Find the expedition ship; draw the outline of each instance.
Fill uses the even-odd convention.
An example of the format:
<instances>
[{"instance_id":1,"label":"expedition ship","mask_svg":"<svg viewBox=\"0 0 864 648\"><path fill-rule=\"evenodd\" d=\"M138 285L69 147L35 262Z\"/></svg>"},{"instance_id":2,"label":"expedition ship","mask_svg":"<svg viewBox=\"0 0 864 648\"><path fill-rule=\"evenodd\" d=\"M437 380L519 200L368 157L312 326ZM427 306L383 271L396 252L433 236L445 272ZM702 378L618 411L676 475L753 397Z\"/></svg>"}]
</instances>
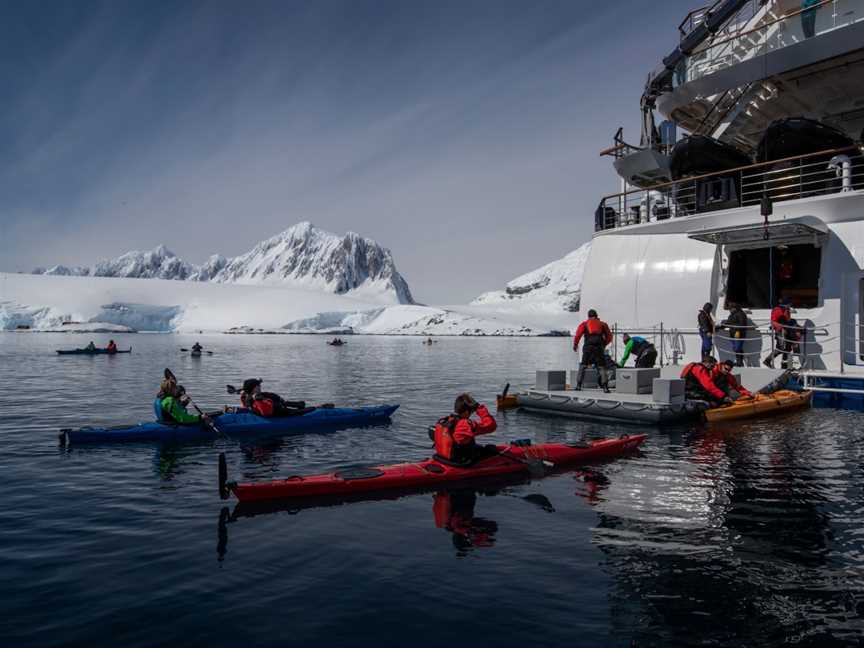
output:
<instances>
[{"instance_id":1,"label":"expedition ship","mask_svg":"<svg viewBox=\"0 0 864 648\"><path fill-rule=\"evenodd\" d=\"M823 398L860 400L864 390L864 147L864 0L785 1L781 0L723 0L689 13L679 27L680 43L648 77L641 102L643 129L638 147L625 142L620 128L613 146L600 154L611 156L622 181L622 192L602 198L595 214L595 233L582 284L581 309L595 308L617 332L636 331L654 340L664 365L683 364L701 356L696 314L704 302L714 303L718 322L726 317L733 302L742 306L751 321L745 344L746 364L754 373L775 343L769 325L771 308L783 297L790 302L802 336L793 360L805 385L824 390ZM729 335L721 330L715 338L717 357L734 359ZM666 119L656 126L657 111Z\"/></svg>"}]
</instances>

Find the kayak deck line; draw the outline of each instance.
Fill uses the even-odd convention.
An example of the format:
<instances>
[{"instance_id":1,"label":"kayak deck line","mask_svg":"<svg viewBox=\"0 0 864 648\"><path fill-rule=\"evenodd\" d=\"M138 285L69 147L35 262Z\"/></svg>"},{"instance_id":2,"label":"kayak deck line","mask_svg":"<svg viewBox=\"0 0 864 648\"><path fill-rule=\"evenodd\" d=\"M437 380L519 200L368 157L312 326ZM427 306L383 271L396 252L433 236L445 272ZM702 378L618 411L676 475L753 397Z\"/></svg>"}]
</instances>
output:
<instances>
[{"instance_id":1,"label":"kayak deck line","mask_svg":"<svg viewBox=\"0 0 864 648\"><path fill-rule=\"evenodd\" d=\"M383 493L404 490L422 490L440 485L474 481L480 478L531 473L534 459L543 467L553 467L612 459L636 450L648 438L645 433L598 440L574 446L564 444L508 445L498 446L498 453L480 460L469 466L459 466L433 457L416 463L403 463L368 467L369 476L352 476L347 479L341 476L339 470L321 474L291 477L264 482L239 483L228 480L225 456L221 453L219 459L219 496L226 500L232 493L241 503L277 500L356 496L366 493Z\"/></svg>"}]
</instances>

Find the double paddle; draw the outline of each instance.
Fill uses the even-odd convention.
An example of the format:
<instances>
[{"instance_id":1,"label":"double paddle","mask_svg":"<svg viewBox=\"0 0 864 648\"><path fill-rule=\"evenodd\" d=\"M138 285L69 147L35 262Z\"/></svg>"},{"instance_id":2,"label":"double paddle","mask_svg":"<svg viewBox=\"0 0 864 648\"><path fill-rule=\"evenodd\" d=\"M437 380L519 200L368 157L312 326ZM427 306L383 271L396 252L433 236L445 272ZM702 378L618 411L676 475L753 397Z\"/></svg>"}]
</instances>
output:
<instances>
[{"instance_id":1,"label":"double paddle","mask_svg":"<svg viewBox=\"0 0 864 648\"><path fill-rule=\"evenodd\" d=\"M214 421L210 417L206 416L188 394L186 394L188 401L201 418L201 420L221 438L228 438L228 436L216 426ZM172 380L177 385L177 378L169 368L165 368L164 374L165 379Z\"/></svg>"}]
</instances>

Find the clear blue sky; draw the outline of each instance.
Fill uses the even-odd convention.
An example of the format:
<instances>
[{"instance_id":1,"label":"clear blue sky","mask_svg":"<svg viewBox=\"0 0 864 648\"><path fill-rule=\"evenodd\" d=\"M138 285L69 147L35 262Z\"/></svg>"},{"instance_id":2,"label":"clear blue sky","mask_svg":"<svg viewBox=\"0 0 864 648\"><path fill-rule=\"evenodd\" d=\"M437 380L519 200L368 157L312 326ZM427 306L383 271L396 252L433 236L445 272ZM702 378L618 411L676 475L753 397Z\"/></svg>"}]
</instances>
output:
<instances>
[{"instance_id":1,"label":"clear blue sky","mask_svg":"<svg viewBox=\"0 0 864 648\"><path fill-rule=\"evenodd\" d=\"M574 0L426 0L318 0L171 2L6 0L0 8L0 270L26 270L55 263L82 264L163 243L185 259L198 263L214 252L231 256L303 219L335 232L356 231L389 246L418 299L434 303L459 303L568 252L591 236L594 209L602 194L618 190L609 159L597 157L621 124L630 140L638 141L639 99L646 76L676 44L678 23L693 5L683 2L585 2Z\"/></svg>"}]
</instances>

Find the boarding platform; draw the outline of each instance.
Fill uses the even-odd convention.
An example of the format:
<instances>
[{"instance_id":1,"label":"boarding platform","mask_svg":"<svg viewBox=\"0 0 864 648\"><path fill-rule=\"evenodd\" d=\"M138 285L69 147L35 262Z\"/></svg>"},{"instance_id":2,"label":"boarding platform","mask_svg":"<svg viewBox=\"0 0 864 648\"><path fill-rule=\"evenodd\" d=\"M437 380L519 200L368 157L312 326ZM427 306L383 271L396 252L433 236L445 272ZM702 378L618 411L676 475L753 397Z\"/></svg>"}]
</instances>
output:
<instances>
[{"instance_id":1,"label":"boarding platform","mask_svg":"<svg viewBox=\"0 0 864 648\"><path fill-rule=\"evenodd\" d=\"M679 378L682 367L678 365L651 369L618 369L609 394L600 389L596 373L593 369L585 372L582 391L573 389L578 379L578 370L567 372L563 370L537 371L534 387L516 394L514 404L527 410L609 422L651 425L666 425L701 417L705 409L705 402L685 400L684 381ZM739 368L734 372L748 389L755 391L777 377L781 371L758 368Z\"/></svg>"}]
</instances>

